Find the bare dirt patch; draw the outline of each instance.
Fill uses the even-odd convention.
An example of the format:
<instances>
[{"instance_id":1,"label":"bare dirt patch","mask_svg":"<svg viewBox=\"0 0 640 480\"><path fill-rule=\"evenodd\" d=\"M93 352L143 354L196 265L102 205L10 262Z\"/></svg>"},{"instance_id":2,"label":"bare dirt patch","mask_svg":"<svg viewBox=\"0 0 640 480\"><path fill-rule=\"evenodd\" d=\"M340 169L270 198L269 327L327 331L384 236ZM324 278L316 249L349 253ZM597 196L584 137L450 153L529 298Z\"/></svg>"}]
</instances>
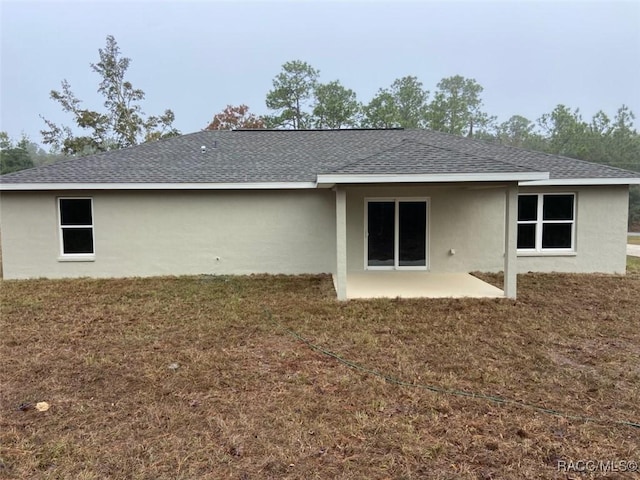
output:
<instances>
[{"instance_id":1,"label":"bare dirt patch","mask_svg":"<svg viewBox=\"0 0 640 480\"><path fill-rule=\"evenodd\" d=\"M557 470L558 460L640 460L640 429L614 423L619 420L640 421L640 275L537 275L519 276L519 300L450 299L335 301L330 278L319 276L190 277L116 280L10 281L1 282L0 391L0 476L11 478L173 478L292 479L429 478L442 479L571 478ZM551 415L515 405L434 393L421 385L498 396L576 416L595 417L593 421ZM290 334L290 330L345 359L416 386L401 386L317 352ZM42 400L51 406L46 412L31 407ZM499 284L499 276L486 274L483 278ZM615 472L607 478L624 478Z\"/></svg>"}]
</instances>

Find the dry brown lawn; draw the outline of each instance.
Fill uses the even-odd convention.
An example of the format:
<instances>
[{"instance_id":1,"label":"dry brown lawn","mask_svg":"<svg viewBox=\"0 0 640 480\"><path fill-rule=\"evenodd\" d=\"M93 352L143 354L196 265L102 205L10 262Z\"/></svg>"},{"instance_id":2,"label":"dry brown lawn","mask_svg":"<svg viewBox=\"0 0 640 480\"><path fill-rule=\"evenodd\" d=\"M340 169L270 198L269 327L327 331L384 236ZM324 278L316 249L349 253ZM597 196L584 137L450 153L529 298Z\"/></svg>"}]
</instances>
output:
<instances>
[{"instance_id":1,"label":"dry brown lawn","mask_svg":"<svg viewBox=\"0 0 640 480\"><path fill-rule=\"evenodd\" d=\"M640 422L640 273L624 276L531 274L519 276L519 300L388 300L336 302L328 276L188 277L114 280L10 281L1 282L0 369L0 478L245 479L442 479L591 478L585 474L558 472L558 461L597 460L640 460L640 429L616 421ZM528 407L429 391L427 387L495 396L592 420L553 415ZM290 330L347 361L407 383L403 386L319 352L291 334ZM51 409L42 413L32 406L47 401ZM606 478L629 478L615 471ZM501 282L495 275L483 276L493 282Z\"/></svg>"}]
</instances>

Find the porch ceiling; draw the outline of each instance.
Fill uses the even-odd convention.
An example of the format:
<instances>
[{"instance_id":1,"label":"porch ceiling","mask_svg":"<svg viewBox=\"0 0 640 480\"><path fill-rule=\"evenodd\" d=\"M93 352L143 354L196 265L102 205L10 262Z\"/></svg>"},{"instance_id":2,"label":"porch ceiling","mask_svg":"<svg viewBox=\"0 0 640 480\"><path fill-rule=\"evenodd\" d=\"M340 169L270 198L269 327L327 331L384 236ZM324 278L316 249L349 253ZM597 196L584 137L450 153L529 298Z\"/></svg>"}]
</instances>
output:
<instances>
[{"instance_id":1,"label":"porch ceiling","mask_svg":"<svg viewBox=\"0 0 640 480\"><path fill-rule=\"evenodd\" d=\"M347 299L383 298L461 298L465 297L478 298L504 298L504 292L500 289L481 280L467 273L436 273L416 271L369 271L361 273L347 273Z\"/></svg>"}]
</instances>

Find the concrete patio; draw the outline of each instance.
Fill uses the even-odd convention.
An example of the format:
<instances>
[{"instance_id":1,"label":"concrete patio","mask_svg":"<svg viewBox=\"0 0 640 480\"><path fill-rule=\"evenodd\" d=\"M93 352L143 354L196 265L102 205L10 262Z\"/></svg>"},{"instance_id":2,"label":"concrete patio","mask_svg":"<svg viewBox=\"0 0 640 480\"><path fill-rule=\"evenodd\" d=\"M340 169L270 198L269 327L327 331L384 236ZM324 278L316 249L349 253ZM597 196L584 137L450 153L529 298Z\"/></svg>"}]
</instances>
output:
<instances>
[{"instance_id":1,"label":"concrete patio","mask_svg":"<svg viewBox=\"0 0 640 480\"><path fill-rule=\"evenodd\" d=\"M347 273L347 299L383 298L462 298L466 297L477 298L504 298L504 292L500 289L481 280L467 273L435 273L416 271L369 271L361 273Z\"/></svg>"},{"instance_id":2,"label":"concrete patio","mask_svg":"<svg viewBox=\"0 0 640 480\"><path fill-rule=\"evenodd\" d=\"M627 244L627 255L630 256L640 257L640 245L631 244Z\"/></svg>"}]
</instances>

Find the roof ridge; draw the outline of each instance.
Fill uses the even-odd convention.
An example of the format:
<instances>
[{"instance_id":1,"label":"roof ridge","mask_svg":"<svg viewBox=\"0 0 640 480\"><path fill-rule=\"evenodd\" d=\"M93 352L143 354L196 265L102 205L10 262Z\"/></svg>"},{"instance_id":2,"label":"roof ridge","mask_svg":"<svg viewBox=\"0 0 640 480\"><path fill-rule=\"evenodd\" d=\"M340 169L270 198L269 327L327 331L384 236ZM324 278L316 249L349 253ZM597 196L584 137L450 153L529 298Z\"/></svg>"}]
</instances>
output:
<instances>
[{"instance_id":1,"label":"roof ridge","mask_svg":"<svg viewBox=\"0 0 640 480\"><path fill-rule=\"evenodd\" d=\"M281 132L285 133L304 132L341 132L364 131L402 131L407 130L403 127L391 127L387 128L365 127L357 128L307 128L303 129L271 128L242 128L232 129L229 131L238 132Z\"/></svg>"}]
</instances>

